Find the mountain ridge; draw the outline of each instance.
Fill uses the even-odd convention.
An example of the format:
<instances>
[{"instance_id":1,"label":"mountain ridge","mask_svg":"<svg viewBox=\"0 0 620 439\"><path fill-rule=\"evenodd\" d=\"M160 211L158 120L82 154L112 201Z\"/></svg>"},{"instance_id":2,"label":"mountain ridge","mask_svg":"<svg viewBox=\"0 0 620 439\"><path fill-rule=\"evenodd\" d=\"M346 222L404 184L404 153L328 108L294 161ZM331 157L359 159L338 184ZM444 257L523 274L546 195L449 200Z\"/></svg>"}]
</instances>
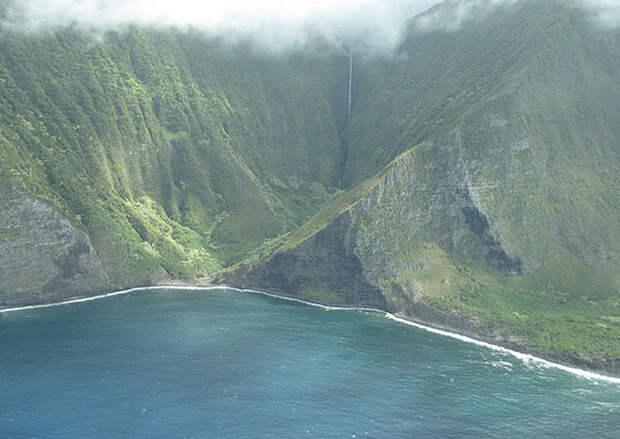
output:
<instances>
[{"instance_id":1,"label":"mountain ridge","mask_svg":"<svg viewBox=\"0 0 620 439\"><path fill-rule=\"evenodd\" d=\"M321 302L375 306L410 318L454 326L496 341L517 340L521 347L545 357L617 371L620 355L620 326L618 262L620 219L618 168L620 48L619 30L596 29L587 15L565 2L521 2L493 8L479 23L453 30L419 30L413 21L397 56L368 58L354 53L351 113L347 119L349 53L330 50L319 57L302 53L266 57L243 45L231 48L197 33L134 28L109 33L101 43L74 29L32 37L4 32L0 49L0 179L0 261L6 268L0 277L0 305L29 304L174 279L214 278L230 284L273 290ZM54 233L53 224L62 224L63 233ZM45 234L28 233L35 226Z\"/></svg>"},{"instance_id":2,"label":"mountain ridge","mask_svg":"<svg viewBox=\"0 0 620 439\"><path fill-rule=\"evenodd\" d=\"M600 59L577 58L577 62L567 60L564 53L555 53L557 66L546 48L537 46L508 84L463 113L458 124L432 142L426 141L398 157L369 188L358 190L357 200L329 206L298 231L272 258L254 268L246 267L222 276L226 281L334 303L348 303L361 280L380 290L371 303L360 301L358 305L369 305L386 300L386 310L426 322L452 322L447 325L499 343L515 338L520 348L566 361L617 370L619 346L615 314L619 281L617 275L618 234L617 197L617 180L613 176L618 163L616 135L606 136L618 126L614 83L618 84L618 68L601 68L605 93L585 87L580 75L591 74L613 56L611 46ZM571 53L592 43L582 16L567 8L542 17L555 25L541 27L545 40L551 35L558 41L554 46ZM342 258L338 249L363 267L356 282L331 271ZM592 135L591 123L606 120L602 127L605 135ZM552 123L544 121L552 113L567 131L559 133ZM584 101L591 112L586 123L579 119ZM565 92L558 84L579 84L573 95ZM565 303L583 303L569 311ZM332 274L325 279L318 275L323 269ZM591 102L603 102L598 109ZM579 143L591 146L585 151ZM521 5L521 14L529 12Z\"/></svg>"}]
</instances>

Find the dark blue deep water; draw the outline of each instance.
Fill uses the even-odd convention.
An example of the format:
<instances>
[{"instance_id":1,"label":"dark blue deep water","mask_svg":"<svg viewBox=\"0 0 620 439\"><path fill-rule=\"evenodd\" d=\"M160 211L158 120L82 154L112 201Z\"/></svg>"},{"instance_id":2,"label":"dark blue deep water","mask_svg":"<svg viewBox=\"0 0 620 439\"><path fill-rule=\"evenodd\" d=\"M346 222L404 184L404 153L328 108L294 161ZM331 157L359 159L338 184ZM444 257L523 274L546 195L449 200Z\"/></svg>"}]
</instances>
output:
<instances>
[{"instance_id":1,"label":"dark blue deep water","mask_svg":"<svg viewBox=\"0 0 620 439\"><path fill-rule=\"evenodd\" d=\"M620 385L587 379L562 371L525 363L506 354L413 328L377 315L343 311L329 311L271 298L222 290L208 291L148 291L59 307L0 314L0 438L413 438L620 438Z\"/></svg>"}]
</instances>

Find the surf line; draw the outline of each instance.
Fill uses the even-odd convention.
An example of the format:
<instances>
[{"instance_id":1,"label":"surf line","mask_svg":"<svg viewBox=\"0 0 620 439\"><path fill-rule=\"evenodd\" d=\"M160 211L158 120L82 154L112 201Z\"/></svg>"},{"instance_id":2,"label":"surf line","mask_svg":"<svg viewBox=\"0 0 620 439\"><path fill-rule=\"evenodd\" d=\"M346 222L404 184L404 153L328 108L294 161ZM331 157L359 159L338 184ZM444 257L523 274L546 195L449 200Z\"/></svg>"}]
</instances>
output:
<instances>
[{"instance_id":1,"label":"surf line","mask_svg":"<svg viewBox=\"0 0 620 439\"><path fill-rule=\"evenodd\" d=\"M261 295L320 308L329 311L354 311L380 314L393 321L411 326L436 334L511 355L526 364L532 363L545 368L554 368L584 378L591 380L620 384L620 379L581 369L552 362L545 359L479 340L463 335L417 323L376 308L362 307L332 306L259 290L237 288L226 286L193 286L171 285L159 285L155 286L135 287L90 297L76 298L55 303L0 309L0 314L19 311L47 308L71 304L87 302L115 296L123 295L138 291L153 290L179 290L194 291L227 290L244 293Z\"/></svg>"},{"instance_id":2,"label":"surf line","mask_svg":"<svg viewBox=\"0 0 620 439\"><path fill-rule=\"evenodd\" d=\"M56 302L52 303L0 309L0 314L21 311L30 310L60 306L97 300L109 297L124 295L137 291L152 290L186 290L203 291L219 289L226 289L241 292L243 291L239 289L223 286L192 286L170 285L159 285L155 286L149 286L137 287L93 296L85 297L71 298L64 301Z\"/></svg>"},{"instance_id":3,"label":"surf line","mask_svg":"<svg viewBox=\"0 0 620 439\"><path fill-rule=\"evenodd\" d=\"M334 306L324 305L317 303L304 300L256 290L243 289L242 292L247 293L258 294L321 308L329 311L334 310L352 311L376 313L381 314L385 317L396 322L411 326L439 335L452 338L463 342L473 344L503 353L509 354L527 364L534 363L545 368L553 368L567 372L587 379L605 381L617 384L620 384L620 378L611 377L593 372L552 362L545 359L479 340L463 335L417 323L376 308Z\"/></svg>"}]
</instances>

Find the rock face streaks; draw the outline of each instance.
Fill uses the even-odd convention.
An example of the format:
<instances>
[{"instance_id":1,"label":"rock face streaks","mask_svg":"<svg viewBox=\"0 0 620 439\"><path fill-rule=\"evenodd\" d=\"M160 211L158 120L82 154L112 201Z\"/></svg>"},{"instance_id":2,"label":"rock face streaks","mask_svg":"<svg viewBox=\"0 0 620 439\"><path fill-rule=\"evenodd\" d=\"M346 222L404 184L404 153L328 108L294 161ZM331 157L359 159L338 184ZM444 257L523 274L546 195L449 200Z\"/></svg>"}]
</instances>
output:
<instances>
[{"instance_id":1,"label":"rock face streaks","mask_svg":"<svg viewBox=\"0 0 620 439\"><path fill-rule=\"evenodd\" d=\"M86 234L72 226L69 221L46 203L32 198L9 186L5 185L0 187L0 266L0 306L47 302L82 294L86 291L100 290L109 287L107 276Z\"/></svg>"},{"instance_id":2,"label":"rock face streaks","mask_svg":"<svg viewBox=\"0 0 620 439\"><path fill-rule=\"evenodd\" d=\"M254 270L245 273L235 272L230 276L226 274L216 281L233 282L238 286L250 288L258 287L267 290L332 304L353 304L375 308L386 309L387 303L379 288L369 282L365 277L364 268L353 246L343 238L351 228L351 216L345 214L333 221L330 226L322 230L296 248L289 251L275 254L269 261Z\"/></svg>"},{"instance_id":3,"label":"rock face streaks","mask_svg":"<svg viewBox=\"0 0 620 439\"><path fill-rule=\"evenodd\" d=\"M367 306L384 306L392 312L406 311L426 292L422 280L445 255L467 259L490 267L502 276L521 275L523 271L521 259L502 246L500 231L492 229L483 208L472 198L466 170L457 145L439 145L425 144L396 162L376 186L355 204L297 247L274 255L268 262L242 276L241 285L289 292L296 294L317 289L335 293L335 297L325 297L328 301L332 300Z\"/></svg>"}]
</instances>

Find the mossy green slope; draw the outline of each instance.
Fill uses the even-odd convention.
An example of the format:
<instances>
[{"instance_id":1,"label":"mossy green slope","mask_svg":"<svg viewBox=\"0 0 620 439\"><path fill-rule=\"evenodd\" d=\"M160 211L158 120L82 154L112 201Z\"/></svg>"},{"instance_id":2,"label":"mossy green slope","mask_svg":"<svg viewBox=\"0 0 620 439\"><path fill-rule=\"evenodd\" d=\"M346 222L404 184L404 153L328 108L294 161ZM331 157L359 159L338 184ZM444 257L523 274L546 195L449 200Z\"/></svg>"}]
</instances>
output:
<instances>
[{"instance_id":1,"label":"mossy green slope","mask_svg":"<svg viewBox=\"0 0 620 439\"><path fill-rule=\"evenodd\" d=\"M111 288L168 279L211 276L235 265L222 279L331 303L375 306L570 361L618 370L620 351L620 240L619 157L620 121L620 31L600 28L570 1L518 1L498 6L470 25L450 30L421 30L414 21L397 57L368 59L355 50L352 114L345 127L347 58L338 53L265 55L243 45L232 48L189 31L126 28L99 41L72 29L42 35L0 34L0 201L8 219L38 211L46 218L46 254L52 279L36 279L47 288L70 284L79 292L80 277L92 273L86 292ZM20 224L0 224L0 246L7 249L16 235L36 255L36 247ZM60 221L69 238L54 240L54 223ZM84 270L61 277L76 257ZM36 301L50 300L47 292L34 288ZM449 9L454 2L447 2L431 13Z\"/></svg>"},{"instance_id":2,"label":"mossy green slope","mask_svg":"<svg viewBox=\"0 0 620 439\"><path fill-rule=\"evenodd\" d=\"M149 278L148 273L164 269L170 276L190 278L215 272L251 254L253 250L302 224L324 203L335 186L340 145L335 115L344 108L335 101L335 88L345 76L345 57L327 56L310 60L300 55L283 57L265 56L243 47L232 49L193 33L131 29L107 35L102 43L75 31L65 30L42 36L3 33L0 48L0 159L2 178L57 207L77 226L86 229L108 271L122 283Z\"/></svg>"},{"instance_id":3,"label":"mossy green slope","mask_svg":"<svg viewBox=\"0 0 620 439\"><path fill-rule=\"evenodd\" d=\"M445 134L455 128L467 112L474 112L510 88L517 94L524 83L535 82L539 88L530 87L528 97L519 98L520 103L533 106L525 114L534 109L548 109L547 121L539 121L549 135L562 132L572 148L581 147L584 133L596 133L596 128L605 128L598 143L613 145L619 130L608 122L614 113L615 94L604 95L600 89L610 90L618 75L616 49L618 31L599 27L592 17L574 6L575 2L559 0L532 1L521 0L497 5L478 19L467 20L459 29L444 31L444 26L434 30L421 27L420 20L412 20L407 38L395 57L367 60L362 53L356 52L356 69L354 76L353 110L348 131L349 152L343 180L346 187L351 187L373 175L400 153L420 143ZM570 103L571 119L581 119L581 125L552 127L554 115ZM434 9L448 9L444 14L436 13L439 18L449 14L452 2L444 2ZM572 104L583 99L589 99L588 107L578 107ZM529 100L535 94L537 101ZM564 132L569 127L573 133Z\"/></svg>"},{"instance_id":4,"label":"mossy green slope","mask_svg":"<svg viewBox=\"0 0 620 439\"><path fill-rule=\"evenodd\" d=\"M278 270L286 270L286 292L305 297L305 291L334 291L333 303L348 301L356 284L369 284L357 303L367 305L385 300L387 309L567 361L618 371L620 360L620 270L617 262L620 249L620 190L618 178L620 126L620 58L620 32L597 28L582 12L557 1L532 6L528 1L498 9L479 26L450 33L414 34L402 49L408 54L386 66L367 67L375 89L363 86L354 109L350 131L349 155L349 176L372 174L372 162L385 163L401 150L408 149L375 177L356 186L345 196L329 205L293 235L274 257L252 270L237 273L239 283L277 289ZM309 285L306 273L322 270L313 264L331 264L344 253L352 266L359 264L358 277L347 285L318 277L316 285ZM427 99L436 95L437 101L423 107L425 83L432 85ZM319 253L302 268L295 265L311 250ZM316 250L327 235L340 242ZM384 87L394 91L381 100L370 95L384 94ZM436 128L427 129L434 119Z\"/></svg>"}]
</instances>

